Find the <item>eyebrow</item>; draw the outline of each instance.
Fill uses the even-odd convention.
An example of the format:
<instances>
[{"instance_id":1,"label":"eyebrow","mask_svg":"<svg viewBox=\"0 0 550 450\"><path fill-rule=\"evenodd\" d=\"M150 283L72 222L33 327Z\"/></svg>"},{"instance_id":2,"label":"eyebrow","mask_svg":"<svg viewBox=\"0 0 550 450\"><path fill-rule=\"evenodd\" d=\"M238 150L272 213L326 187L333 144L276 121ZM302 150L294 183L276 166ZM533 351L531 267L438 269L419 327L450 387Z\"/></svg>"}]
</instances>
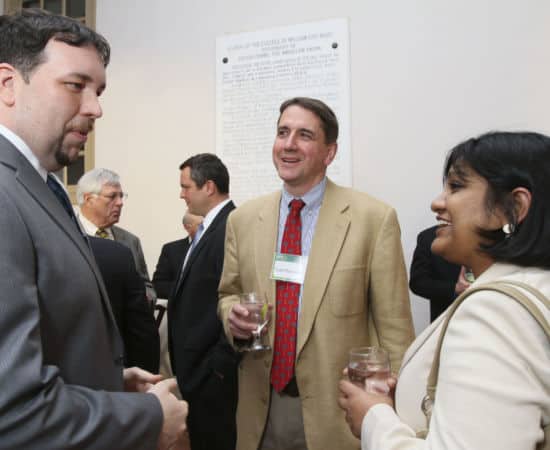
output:
<instances>
[{"instance_id":1,"label":"eyebrow","mask_svg":"<svg viewBox=\"0 0 550 450\"><path fill-rule=\"evenodd\" d=\"M86 74L78 72L72 72L68 74L67 73L66 77L74 77L78 78L82 81L93 83L94 79L90 76ZM104 83L99 86L100 91L102 92L106 88L106 84Z\"/></svg>"},{"instance_id":2,"label":"eyebrow","mask_svg":"<svg viewBox=\"0 0 550 450\"><path fill-rule=\"evenodd\" d=\"M312 136L315 136L315 132L313 130L306 128L299 128L296 130L300 133L304 133L308 134ZM277 127L277 131L288 130L290 130L290 127L285 125L282 125Z\"/></svg>"}]
</instances>

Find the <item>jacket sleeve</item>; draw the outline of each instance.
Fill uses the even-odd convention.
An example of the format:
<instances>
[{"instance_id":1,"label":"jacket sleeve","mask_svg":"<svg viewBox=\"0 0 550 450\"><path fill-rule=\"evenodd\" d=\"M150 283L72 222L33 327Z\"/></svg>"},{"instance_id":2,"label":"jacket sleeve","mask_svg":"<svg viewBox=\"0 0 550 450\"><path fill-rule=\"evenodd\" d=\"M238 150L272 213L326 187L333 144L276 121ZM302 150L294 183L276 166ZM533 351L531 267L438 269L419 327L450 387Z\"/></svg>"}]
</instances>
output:
<instances>
[{"instance_id":1,"label":"jacket sleeve","mask_svg":"<svg viewBox=\"0 0 550 450\"><path fill-rule=\"evenodd\" d=\"M414 333L407 280L407 276L400 236L400 231L395 210L389 208L382 222L376 240L370 268L368 293L372 318L376 331L379 345L387 350L390 355L392 371L397 371L400 366L404 353L414 338Z\"/></svg>"},{"instance_id":2,"label":"jacket sleeve","mask_svg":"<svg viewBox=\"0 0 550 450\"><path fill-rule=\"evenodd\" d=\"M234 229L233 220L234 215L230 214L227 220L225 239L223 268L220 283L218 290L219 295L218 310L218 316L222 322L225 334L229 343L235 347L234 337L229 330L228 317L230 311L233 304L238 303L238 294L242 292L237 254L237 241Z\"/></svg>"},{"instance_id":3,"label":"jacket sleeve","mask_svg":"<svg viewBox=\"0 0 550 450\"><path fill-rule=\"evenodd\" d=\"M135 268L133 259L131 253L128 251L128 266L126 272L124 312L124 325L123 336L126 353L126 360L127 366L137 366L153 373L157 373L159 369L160 355L160 342L158 329L151 308L146 299L144 285Z\"/></svg>"},{"instance_id":4,"label":"jacket sleeve","mask_svg":"<svg viewBox=\"0 0 550 450\"><path fill-rule=\"evenodd\" d=\"M178 275L174 271L167 253L168 250L166 245L164 245L161 251L153 277L152 282L158 297L164 299L169 299L172 292L173 287Z\"/></svg>"}]
</instances>

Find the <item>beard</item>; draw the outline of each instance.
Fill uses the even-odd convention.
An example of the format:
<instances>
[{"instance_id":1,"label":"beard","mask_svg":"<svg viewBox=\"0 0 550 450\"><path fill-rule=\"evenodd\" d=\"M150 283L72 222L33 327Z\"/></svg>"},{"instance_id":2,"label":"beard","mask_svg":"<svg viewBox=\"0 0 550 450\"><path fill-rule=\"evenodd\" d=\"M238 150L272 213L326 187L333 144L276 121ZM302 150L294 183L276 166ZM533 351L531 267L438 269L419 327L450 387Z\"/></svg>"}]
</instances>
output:
<instances>
[{"instance_id":1,"label":"beard","mask_svg":"<svg viewBox=\"0 0 550 450\"><path fill-rule=\"evenodd\" d=\"M63 142L63 138L60 138L56 144L56 150L54 156L56 161L61 167L65 167L70 165L75 162L78 158L79 152L74 153L71 157L69 150L64 148ZM85 145L82 145L78 150L83 150Z\"/></svg>"}]
</instances>

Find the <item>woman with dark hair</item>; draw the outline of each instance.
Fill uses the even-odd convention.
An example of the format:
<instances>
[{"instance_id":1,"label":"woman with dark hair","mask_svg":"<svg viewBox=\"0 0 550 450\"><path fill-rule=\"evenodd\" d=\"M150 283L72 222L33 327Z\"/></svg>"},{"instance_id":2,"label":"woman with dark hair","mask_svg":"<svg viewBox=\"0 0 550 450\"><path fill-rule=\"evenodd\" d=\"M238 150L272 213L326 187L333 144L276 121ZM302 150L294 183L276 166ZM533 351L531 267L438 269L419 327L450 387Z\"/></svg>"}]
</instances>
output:
<instances>
[{"instance_id":1,"label":"woman with dark hair","mask_svg":"<svg viewBox=\"0 0 550 450\"><path fill-rule=\"evenodd\" d=\"M360 438L363 450L429 449L446 450L516 450L550 448L548 437L550 418L550 343L548 334L550 319L550 214L550 138L541 134L494 132L467 141L452 149L445 164L443 192L431 203L439 225L431 250L449 261L472 268L476 280L456 302L417 338L405 355L393 397L369 392L345 380L340 381L339 405L346 411L346 419L353 433ZM439 361L439 372L435 371L430 378L437 382L437 391L426 397L428 378L434 358ZM532 305L531 313L516 298L525 296ZM427 429L425 440L416 436ZM392 387L396 384L393 378L387 382ZM436 349L441 335L440 354Z\"/></svg>"}]
</instances>

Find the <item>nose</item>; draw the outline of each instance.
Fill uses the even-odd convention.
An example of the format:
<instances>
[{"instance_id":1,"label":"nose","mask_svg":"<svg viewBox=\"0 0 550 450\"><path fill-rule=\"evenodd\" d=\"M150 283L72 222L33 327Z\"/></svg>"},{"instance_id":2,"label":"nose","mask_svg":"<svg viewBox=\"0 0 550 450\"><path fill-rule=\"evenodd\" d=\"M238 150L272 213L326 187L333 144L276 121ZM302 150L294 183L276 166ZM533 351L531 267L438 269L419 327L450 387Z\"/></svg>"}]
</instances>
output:
<instances>
[{"instance_id":1,"label":"nose","mask_svg":"<svg viewBox=\"0 0 550 450\"><path fill-rule=\"evenodd\" d=\"M431 203L431 210L436 213L442 211L444 208L445 198L445 194L443 190L442 192L433 199Z\"/></svg>"},{"instance_id":2,"label":"nose","mask_svg":"<svg viewBox=\"0 0 550 450\"><path fill-rule=\"evenodd\" d=\"M83 97L81 112L84 115L90 117L94 119L100 118L102 115L102 109L100 104L98 95L94 92L87 92Z\"/></svg>"},{"instance_id":3,"label":"nose","mask_svg":"<svg viewBox=\"0 0 550 450\"><path fill-rule=\"evenodd\" d=\"M296 146L296 134L294 133L289 133L284 142L284 149L287 150L294 150Z\"/></svg>"},{"instance_id":4,"label":"nose","mask_svg":"<svg viewBox=\"0 0 550 450\"><path fill-rule=\"evenodd\" d=\"M124 203L123 197L121 195L117 195L115 198L115 204L122 207Z\"/></svg>"}]
</instances>

